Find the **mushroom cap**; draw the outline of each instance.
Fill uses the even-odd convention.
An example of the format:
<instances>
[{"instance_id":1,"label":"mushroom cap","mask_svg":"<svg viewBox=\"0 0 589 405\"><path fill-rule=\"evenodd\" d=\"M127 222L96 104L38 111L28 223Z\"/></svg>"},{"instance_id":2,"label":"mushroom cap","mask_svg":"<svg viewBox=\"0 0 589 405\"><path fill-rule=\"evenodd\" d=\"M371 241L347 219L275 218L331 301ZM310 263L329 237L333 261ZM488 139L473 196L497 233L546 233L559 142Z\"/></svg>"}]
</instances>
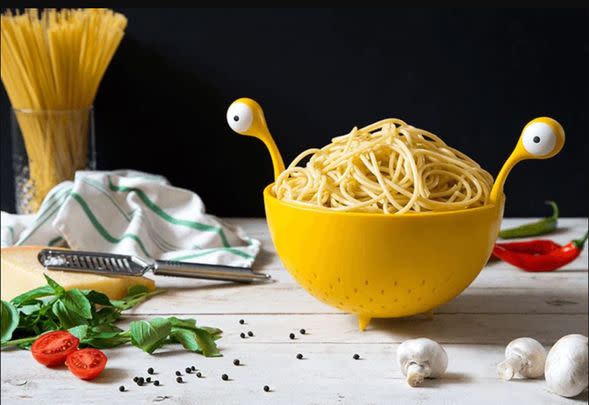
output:
<instances>
[{"instance_id":1,"label":"mushroom cap","mask_svg":"<svg viewBox=\"0 0 589 405\"><path fill-rule=\"evenodd\" d=\"M401 367L403 374L407 375L408 366L413 363L419 364L430 371L429 377L436 378L441 376L446 370L448 362L447 354L443 347L438 343L428 338L418 338L404 341L399 347L397 351L397 359Z\"/></svg>"},{"instance_id":2,"label":"mushroom cap","mask_svg":"<svg viewBox=\"0 0 589 405\"><path fill-rule=\"evenodd\" d=\"M534 378L541 377L544 372L546 357L546 352L544 348L537 340L527 337L523 337L514 340L508 344L505 350L505 357L508 358L512 356L516 356L523 360L521 369L517 374L523 377L530 378Z\"/></svg>"},{"instance_id":3,"label":"mushroom cap","mask_svg":"<svg viewBox=\"0 0 589 405\"><path fill-rule=\"evenodd\" d=\"M549 352L546 360L545 369L545 376L549 389L559 395L566 397L572 397L581 393L588 385L588 337L578 334L572 334L560 338L554 345Z\"/></svg>"}]
</instances>

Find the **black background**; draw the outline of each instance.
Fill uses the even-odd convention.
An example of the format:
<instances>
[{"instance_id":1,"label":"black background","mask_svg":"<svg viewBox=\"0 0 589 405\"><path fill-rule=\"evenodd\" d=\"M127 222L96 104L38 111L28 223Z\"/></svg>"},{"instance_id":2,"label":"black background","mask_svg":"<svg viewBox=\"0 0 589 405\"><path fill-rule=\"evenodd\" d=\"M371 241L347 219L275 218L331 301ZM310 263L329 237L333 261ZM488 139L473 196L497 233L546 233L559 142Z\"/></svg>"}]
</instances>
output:
<instances>
[{"instance_id":1,"label":"black background","mask_svg":"<svg viewBox=\"0 0 589 405\"><path fill-rule=\"evenodd\" d=\"M554 199L560 203L563 216L588 216L588 184L585 167L588 155L589 17L588 10L406 10L250 9L246 10L182 9L118 9L130 19L126 35L104 79L95 102L98 163L99 169L131 168L165 175L173 184L196 191L206 203L208 211L222 216L263 216L262 188L272 180L272 165L261 141L232 133L225 123L225 110L232 100L246 95L262 103L270 128L287 163L305 148L327 144L332 137L385 117L398 117L440 135L448 144L462 150L495 175L512 149L526 121L544 114L558 119L565 128L568 140L561 154L549 161L525 161L511 173L507 186L506 216L539 216L547 213L542 200ZM9 129L9 105L3 87L1 97L1 209L13 211L13 191Z\"/></svg>"}]
</instances>

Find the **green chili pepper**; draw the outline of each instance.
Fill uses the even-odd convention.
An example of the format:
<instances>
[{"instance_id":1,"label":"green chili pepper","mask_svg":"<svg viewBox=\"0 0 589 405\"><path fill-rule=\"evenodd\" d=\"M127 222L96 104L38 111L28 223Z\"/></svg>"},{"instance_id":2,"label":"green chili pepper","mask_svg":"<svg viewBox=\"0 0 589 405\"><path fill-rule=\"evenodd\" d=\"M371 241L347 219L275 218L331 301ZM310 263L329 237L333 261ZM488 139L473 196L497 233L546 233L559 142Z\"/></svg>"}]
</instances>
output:
<instances>
[{"instance_id":1,"label":"green chili pepper","mask_svg":"<svg viewBox=\"0 0 589 405\"><path fill-rule=\"evenodd\" d=\"M551 216L542 219L538 221L526 224L513 228L503 230L499 232L499 237L503 239L509 239L541 235L549 233L555 230L557 226L557 222L559 215L559 210L557 204L553 201L546 201L546 204L551 205L553 212Z\"/></svg>"}]
</instances>

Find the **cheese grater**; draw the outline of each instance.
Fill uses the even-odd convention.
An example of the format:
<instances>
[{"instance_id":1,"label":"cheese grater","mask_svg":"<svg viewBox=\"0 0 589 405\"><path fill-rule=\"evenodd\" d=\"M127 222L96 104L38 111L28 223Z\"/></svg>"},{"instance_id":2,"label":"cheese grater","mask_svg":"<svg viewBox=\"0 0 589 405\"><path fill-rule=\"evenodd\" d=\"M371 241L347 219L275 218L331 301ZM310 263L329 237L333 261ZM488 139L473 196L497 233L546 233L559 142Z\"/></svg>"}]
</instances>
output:
<instances>
[{"instance_id":1,"label":"cheese grater","mask_svg":"<svg viewBox=\"0 0 589 405\"><path fill-rule=\"evenodd\" d=\"M151 263L147 262L140 258L134 256L117 254L69 250L43 249L38 253L38 260L46 269L109 275L141 276L150 271L157 275L174 276L227 281L245 282L262 281L270 279L269 274L256 273L248 269L228 266L157 260Z\"/></svg>"}]
</instances>

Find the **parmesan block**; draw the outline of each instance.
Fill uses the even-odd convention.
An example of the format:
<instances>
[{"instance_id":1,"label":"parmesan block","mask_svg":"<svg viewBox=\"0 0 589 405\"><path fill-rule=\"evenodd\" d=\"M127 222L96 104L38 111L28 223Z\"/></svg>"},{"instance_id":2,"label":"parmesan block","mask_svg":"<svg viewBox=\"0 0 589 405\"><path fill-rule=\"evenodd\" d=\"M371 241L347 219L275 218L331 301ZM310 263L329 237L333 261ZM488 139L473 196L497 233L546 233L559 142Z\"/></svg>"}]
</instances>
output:
<instances>
[{"instance_id":1,"label":"parmesan block","mask_svg":"<svg viewBox=\"0 0 589 405\"><path fill-rule=\"evenodd\" d=\"M0 269L1 277L0 283L2 300L8 301L23 293L46 284L46 280L43 275L45 273L67 290L75 288L84 289L92 289L103 293L112 299L119 299L125 296L129 287L136 284L144 285L152 291L155 287L154 281L148 278L131 276L108 276L93 274L59 271L46 269L38 262L37 253L45 247L33 246L26 246L22 247L1 248L1 265Z\"/></svg>"}]
</instances>

